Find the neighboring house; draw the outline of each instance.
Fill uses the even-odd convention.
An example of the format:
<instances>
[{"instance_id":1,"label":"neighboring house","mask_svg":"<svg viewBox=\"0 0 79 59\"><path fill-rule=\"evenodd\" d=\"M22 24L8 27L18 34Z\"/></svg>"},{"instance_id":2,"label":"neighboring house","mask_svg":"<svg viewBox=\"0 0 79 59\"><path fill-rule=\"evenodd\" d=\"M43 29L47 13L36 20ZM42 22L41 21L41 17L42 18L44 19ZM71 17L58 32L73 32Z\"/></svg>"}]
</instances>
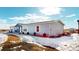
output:
<instances>
[{"instance_id":1,"label":"neighboring house","mask_svg":"<svg viewBox=\"0 0 79 59\"><path fill-rule=\"evenodd\" d=\"M20 33L27 34L27 33L31 34L44 35L44 34L47 35L52 36L56 36L60 34L63 34L64 30L64 24L59 20L53 20L51 21L46 21L33 23L25 24L18 23L14 28L13 31L14 29L16 33Z\"/></svg>"},{"instance_id":2,"label":"neighboring house","mask_svg":"<svg viewBox=\"0 0 79 59\"><path fill-rule=\"evenodd\" d=\"M75 32L75 29L73 28L67 28L69 29L64 29L64 32L68 32L73 33Z\"/></svg>"},{"instance_id":3,"label":"neighboring house","mask_svg":"<svg viewBox=\"0 0 79 59\"><path fill-rule=\"evenodd\" d=\"M9 32L15 32L15 29L14 31L15 27L16 26L11 26Z\"/></svg>"}]
</instances>

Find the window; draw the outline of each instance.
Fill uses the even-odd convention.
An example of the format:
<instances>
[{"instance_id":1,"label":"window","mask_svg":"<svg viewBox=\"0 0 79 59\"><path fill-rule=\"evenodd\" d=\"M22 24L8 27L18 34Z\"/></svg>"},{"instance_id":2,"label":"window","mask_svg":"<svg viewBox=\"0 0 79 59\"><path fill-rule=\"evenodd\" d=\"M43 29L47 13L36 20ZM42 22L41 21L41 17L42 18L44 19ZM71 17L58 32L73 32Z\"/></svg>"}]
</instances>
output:
<instances>
[{"instance_id":1,"label":"window","mask_svg":"<svg viewBox=\"0 0 79 59\"><path fill-rule=\"evenodd\" d=\"M38 25L36 29L37 31L38 33L39 31L39 27Z\"/></svg>"},{"instance_id":2,"label":"window","mask_svg":"<svg viewBox=\"0 0 79 59\"><path fill-rule=\"evenodd\" d=\"M24 31L27 31L27 29L24 29Z\"/></svg>"}]
</instances>

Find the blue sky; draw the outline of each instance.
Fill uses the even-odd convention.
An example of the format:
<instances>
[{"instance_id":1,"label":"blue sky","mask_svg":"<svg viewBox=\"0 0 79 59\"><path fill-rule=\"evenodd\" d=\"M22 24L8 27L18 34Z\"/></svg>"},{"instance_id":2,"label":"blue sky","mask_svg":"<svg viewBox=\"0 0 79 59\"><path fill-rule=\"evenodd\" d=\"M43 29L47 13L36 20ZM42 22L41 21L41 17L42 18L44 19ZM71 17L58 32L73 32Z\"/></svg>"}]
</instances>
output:
<instances>
[{"instance_id":1,"label":"blue sky","mask_svg":"<svg viewBox=\"0 0 79 59\"><path fill-rule=\"evenodd\" d=\"M77 28L77 19L79 19L79 8L77 7L43 7L45 8L41 7L0 7L0 28L10 28L8 27L13 26L18 23L27 23L34 22L43 21L56 20L60 20L65 24L65 28Z\"/></svg>"}]
</instances>

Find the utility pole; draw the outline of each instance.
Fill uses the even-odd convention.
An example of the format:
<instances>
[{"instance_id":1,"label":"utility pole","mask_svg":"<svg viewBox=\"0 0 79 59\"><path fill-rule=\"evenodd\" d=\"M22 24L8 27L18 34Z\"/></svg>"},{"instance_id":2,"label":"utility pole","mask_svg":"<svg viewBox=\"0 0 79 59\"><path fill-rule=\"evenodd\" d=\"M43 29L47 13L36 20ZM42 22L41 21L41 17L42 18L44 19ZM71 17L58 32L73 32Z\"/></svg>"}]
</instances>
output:
<instances>
[{"instance_id":1,"label":"utility pole","mask_svg":"<svg viewBox=\"0 0 79 59\"><path fill-rule=\"evenodd\" d=\"M79 20L77 20L78 24L78 35L79 33Z\"/></svg>"}]
</instances>

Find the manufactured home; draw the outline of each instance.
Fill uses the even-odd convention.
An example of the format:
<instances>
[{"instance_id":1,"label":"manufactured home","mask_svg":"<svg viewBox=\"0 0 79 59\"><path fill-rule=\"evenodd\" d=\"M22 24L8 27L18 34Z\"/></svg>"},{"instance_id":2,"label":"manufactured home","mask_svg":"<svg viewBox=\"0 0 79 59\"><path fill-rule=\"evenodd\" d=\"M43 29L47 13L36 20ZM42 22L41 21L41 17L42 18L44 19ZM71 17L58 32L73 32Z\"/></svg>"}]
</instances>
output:
<instances>
[{"instance_id":1,"label":"manufactured home","mask_svg":"<svg viewBox=\"0 0 79 59\"><path fill-rule=\"evenodd\" d=\"M54 20L50 21L46 21L33 23L25 24L20 23L16 24L14 28L11 29L13 32L27 34L31 34L44 35L44 34L50 36L56 36L60 34L63 34L64 30L64 24L59 20Z\"/></svg>"}]
</instances>

